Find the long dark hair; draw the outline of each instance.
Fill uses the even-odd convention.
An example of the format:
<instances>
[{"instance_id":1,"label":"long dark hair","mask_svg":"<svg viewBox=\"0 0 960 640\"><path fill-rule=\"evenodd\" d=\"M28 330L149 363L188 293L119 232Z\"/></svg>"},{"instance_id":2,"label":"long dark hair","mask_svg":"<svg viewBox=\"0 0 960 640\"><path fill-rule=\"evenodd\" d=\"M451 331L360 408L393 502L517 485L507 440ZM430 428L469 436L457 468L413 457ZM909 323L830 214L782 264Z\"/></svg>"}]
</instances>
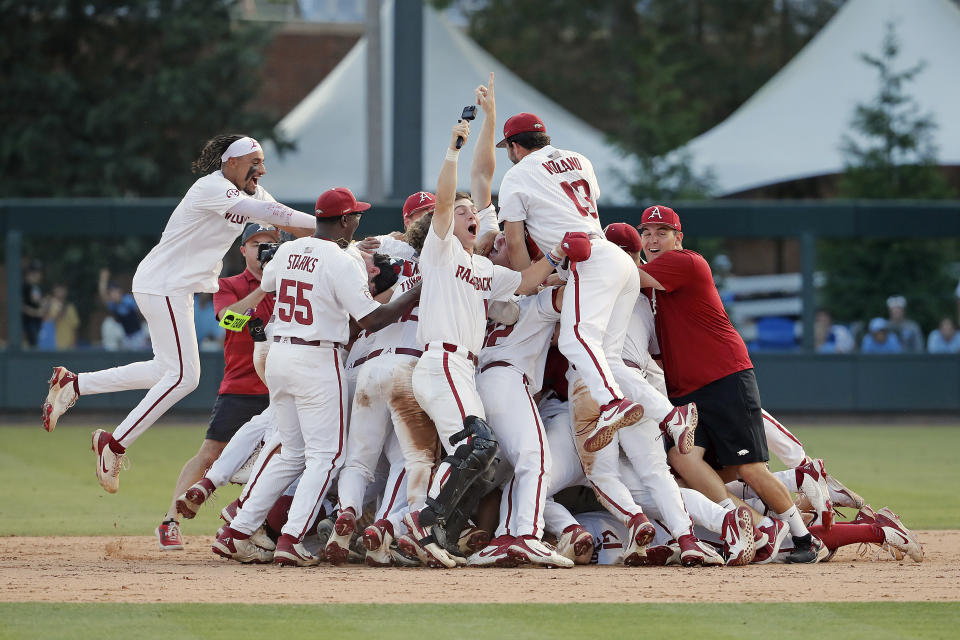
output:
<instances>
[{"instance_id":1,"label":"long dark hair","mask_svg":"<svg viewBox=\"0 0 960 640\"><path fill-rule=\"evenodd\" d=\"M192 164L192 172L205 175L220 168L221 164L221 156L232 143L246 136L245 134L230 134L216 136L206 142L199 156Z\"/></svg>"}]
</instances>

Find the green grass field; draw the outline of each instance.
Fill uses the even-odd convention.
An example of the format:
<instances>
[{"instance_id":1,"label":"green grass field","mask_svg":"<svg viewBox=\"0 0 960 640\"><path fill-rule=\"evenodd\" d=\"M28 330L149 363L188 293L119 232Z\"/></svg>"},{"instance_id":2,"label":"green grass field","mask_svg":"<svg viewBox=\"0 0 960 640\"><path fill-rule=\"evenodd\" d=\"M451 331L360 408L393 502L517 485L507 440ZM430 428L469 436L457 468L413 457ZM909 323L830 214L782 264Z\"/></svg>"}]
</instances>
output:
<instances>
[{"instance_id":1,"label":"green grass field","mask_svg":"<svg viewBox=\"0 0 960 640\"><path fill-rule=\"evenodd\" d=\"M817 637L830 638L954 638L960 615L960 603L926 603L642 604L574 604L577 594L571 594L571 604L541 605L348 605L76 604L0 603L0 638L127 638L132 633L174 635L178 640L278 635L288 639L329 635L361 637L419 638L440 629L450 638L634 638L638 637L771 638ZM38 427L1 427L0 480L8 490L0 505L0 535L150 535L170 501L173 483L183 462L194 453L204 435L205 425L165 426L152 429L130 450L131 468L121 474L121 491L114 496L102 492L95 478L89 428L63 426L50 435ZM913 529L960 529L960 471L953 454L960 449L960 427L917 427L822 426L793 429L810 454L826 458L828 471L865 496L875 508L888 505ZM216 505L182 526L186 535L212 534L219 525L218 510L238 494L238 486L220 490Z\"/></svg>"},{"instance_id":2,"label":"green grass field","mask_svg":"<svg viewBox=\"0 0 960 640\"><path fill-rule=\"evenodd\" d=\"M0 638L57 638L84 639L123 638L156 631L179 640L282 637L286 640L301 638L420 639L435 633L452 640L547 639L698 638L741 640L779 638L834 638L876 640L897 640L905 638L955 638L955 624L960 613L960 603L666 604L626 604L485 605L465 604L440 605L268 605L0 604Z\"/></svg>"},{"instance_id":3,"label":"green grass field","mask_svg":"<svg viewBox=\"0 0 960 640\"><path fill-rule=\"evenodd\" d=\"M64 426L49 434L39 427L0 427L3 445L0 455L0 481L4 487L21 487L8 493L0 504L0 535L150 535L172 499L173 485L183 463L196 452L205 431L205 426L159 426L146 433L130 450L131 469L121 473L121 490L115 495L106 494L96 481L89 428ZM810 454L826 458L827 470L864 496L873 507L890 506L911 529L960 528L960 466L955 463L955 452L960 451L960 427L817 427L794 429ZM213 534L219 526L218 511L237 496L240 488L232 486L217 491L215 508L204 509L196 520L182 522L184 535Z\"/></svg>"}]
</instances>

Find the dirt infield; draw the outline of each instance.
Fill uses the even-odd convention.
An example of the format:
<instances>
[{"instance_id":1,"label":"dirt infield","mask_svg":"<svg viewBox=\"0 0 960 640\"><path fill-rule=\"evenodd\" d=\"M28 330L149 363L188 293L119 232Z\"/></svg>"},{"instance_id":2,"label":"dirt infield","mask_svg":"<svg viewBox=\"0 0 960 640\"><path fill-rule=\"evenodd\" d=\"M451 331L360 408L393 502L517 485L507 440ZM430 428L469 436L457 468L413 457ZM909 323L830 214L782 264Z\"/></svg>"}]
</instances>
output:
<instances>
[{"instance_id":1,"label":"dirt infield","mask_svg":"<svg viewBox=\"0 0 960 640\"><path fill-rule=\"evenodd\" d=\"M776 565L702 569L670 568L580 567L568 570L519 569L460 569L449 571L418 569L373 569L362 566L333 567L328 565L304 569L240 565L218 558L210 552L211 537L189 537L183 552L160 552L153 537L14 537L0 538L0 602L199 602L302 603L613 602L702 602L907 601L960 601L960 531L920 531L927 555L922 564L885 558L876 561L876 552L861 558L854 547L842 548L831 562L814 566Z\"/></svg>"}]
</instances>

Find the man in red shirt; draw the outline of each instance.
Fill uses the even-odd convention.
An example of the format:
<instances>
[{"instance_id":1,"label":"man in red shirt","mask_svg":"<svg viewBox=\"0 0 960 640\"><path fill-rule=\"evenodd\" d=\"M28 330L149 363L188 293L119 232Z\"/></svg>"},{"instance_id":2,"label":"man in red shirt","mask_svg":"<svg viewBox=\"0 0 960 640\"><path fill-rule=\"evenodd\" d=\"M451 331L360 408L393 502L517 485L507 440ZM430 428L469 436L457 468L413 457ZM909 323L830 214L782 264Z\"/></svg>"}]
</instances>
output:
<instances>
[{"instance_id":1,"label":"man in red shirt","mask_svg":"<svg viewBox=\"0 0 960 640\"><path fill-rule=\"evenodd\" d=\"M657 204L643 211L640 227L642 247L649 263L639 267L642 286L654 289L652 299L669 399L675 406L695 401L699 414L694 450L689 455L678 455L675 446L669 453L670 463L689 485L719 504L728 498L724 481L704 458L707 453L730 481L739 475L774 512L776 517L789 525L796 546L786 562L817 563L820 542L810 535L785 486L770 471L766 463L769 459L758 390L753 366L742 339L729 321L715 286L709 264L698 253L683 249L680 219L671 208Z\"/></svg>"},{"instance_id":2,"label":"man in red shirt","mask_svg":"<svg viewBox=\"0 0 960 640\"><path fill-rule=\"evenodd\" d=\"M197 454L186 462L179 475L170 507L164 519L155 531L161 550L178 550L184 548L175 500L202 477L204 473L220 455L227 443L240 427L253 417L263 412L269 406L269 392L256 372L253 363L254 342L249 332L245 329L240 331L227 331L224 342L224 373L205 438ZM279 236L276 229L249 222L241 235L240 251L244 258L246 269L238 275L219 279L219 290L214 294L213 305L218 320L228 311L243 313L252 308L251 318L261 318L264 324L268 323L274 307L274 296L263 292L259 287L263 270L258 260L258 248L261 243L278 242Z\"/></svg>"}]
</instances>

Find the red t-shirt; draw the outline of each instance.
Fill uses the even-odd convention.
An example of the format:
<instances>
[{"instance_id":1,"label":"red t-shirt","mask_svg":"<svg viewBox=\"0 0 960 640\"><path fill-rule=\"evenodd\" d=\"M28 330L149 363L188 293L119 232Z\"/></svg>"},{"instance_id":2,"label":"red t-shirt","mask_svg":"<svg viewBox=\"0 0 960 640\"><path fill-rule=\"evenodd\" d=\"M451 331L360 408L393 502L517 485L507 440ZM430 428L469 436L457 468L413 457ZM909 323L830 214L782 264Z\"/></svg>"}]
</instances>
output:
<instances>
[{"instance_id":1,"label":"red t-shirt","mask_svg":"<svg viewBox=\"0 0 960 640\"><path fill-rule=\"evenodd\" d=\"M253 365L252 358L254 343L246 327L240 331L225 331L224 352L225 365L223 379L219 389L219 394L235 394L256 395L269 393L257 374ZM213 306L216 313L244 298L259 286L260 281L246 268L243 272L234 276L219 279L219 290L213 295ZM273 294L268 294L255 308L251 318L261 318L265 324L269 322L274 306L275 299Z\"/></svg>"},{"instance_id":2,"label":"red t-shirt","mask_svg":"<svg viewBox=\"0 0 960 640\"><path fill-rule=\"evenodd\" d=\"M666 251L658 258L640 268L658 281L666 289L656 291L654 309L657 335L663 358L663 365L669 397L681 397L725 376L753 367L743 340L729 321L716 288L709 265L702 256L691 250Z\"/></svg>"}]
</instances>

